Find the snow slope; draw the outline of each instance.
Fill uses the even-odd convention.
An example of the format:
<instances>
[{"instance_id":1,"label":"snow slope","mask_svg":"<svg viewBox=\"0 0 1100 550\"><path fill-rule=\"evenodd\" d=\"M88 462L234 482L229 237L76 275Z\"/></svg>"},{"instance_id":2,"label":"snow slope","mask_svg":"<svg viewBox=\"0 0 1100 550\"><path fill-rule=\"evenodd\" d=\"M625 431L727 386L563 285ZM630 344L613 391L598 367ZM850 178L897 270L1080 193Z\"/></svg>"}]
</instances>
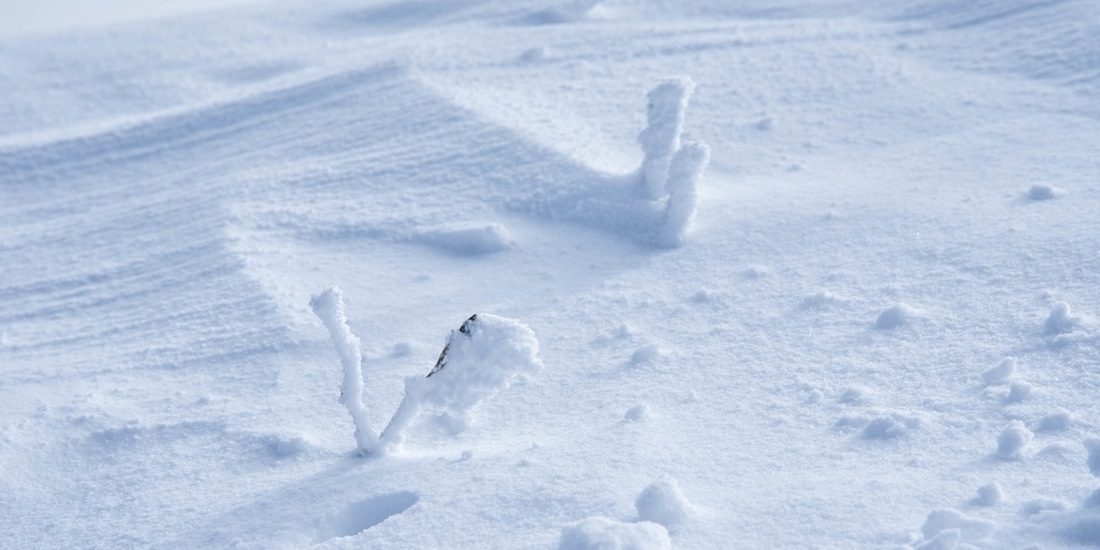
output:
<instances>
[{"instance_id":1,"label":"snow slope","mask_svg":"<svg viewBox=\"0 0 1100 550\"><path fill-rule=\"evenodd\" d=\"M260 5L100 29L0 39L0 548L829 548L1072 548L1100 546L1100 404L1100 58L1100 12L1091 0L893 1L473 1L410 0ZM516 319L533 331L542 368L486 399L465 418L425 413L410 423L399 453L359 455L352 419L339 400L345 369L309 299L333 284L342 288L348 329L360 339L367 426L383 427L403 398L406 377L427 375L451 331L476 312ZM683 143L706 143L710 163L684 177L697 209L673 209L690 227L663 240L670 197L648 196L640 134L647 125L647 92L678 76L695 85L683 113Z\"/></svg>"}]
</instances>

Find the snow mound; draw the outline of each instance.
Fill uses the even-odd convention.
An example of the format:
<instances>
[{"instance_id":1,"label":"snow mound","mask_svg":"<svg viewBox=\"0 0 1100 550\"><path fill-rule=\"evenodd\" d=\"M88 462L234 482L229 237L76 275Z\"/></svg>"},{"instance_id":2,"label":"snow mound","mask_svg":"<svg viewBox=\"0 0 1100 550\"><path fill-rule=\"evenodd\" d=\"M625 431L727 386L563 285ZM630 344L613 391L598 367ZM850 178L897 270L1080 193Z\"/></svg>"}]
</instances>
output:
<instances>
[{"instance_id":1,"label":"snow mound","mask_svg":"<svg viewBox=\"0 0 1100 550\"><path fill-rule=\"evenodd\" d=\"M650 408L646 403L641 403L628 409L624 415L624 421L642 422L648 419L650 414Z\"/></svg>"},{"instance_id":2,"label":"snow mound","mask_svg":"<svg viewBox=\"0 0 1100 550\"><path fill-rule=\"evenodd\" d=\"M956 548L961 538L961 530L957 529L945 529L933 537L915 546L913 550L952 550Z\"/></svg>"},{"instance_id":3,"label":"snow mound","mask_svg":"<svg viewBox=\"0 0 1100 550\"><path fill-rule=\"evenodd\" d=\"M1081 323L1081 318L1072 314L1069 305L1065 302L1057 302L1053 306L1049 314L1044 322L1044 332L1048 335L1058 335L1071 332Z\"/></svg>"},{"instance_id":4,"label":"snow mound","mask_svg":"<svg viewBox=\"0 0 1100 550\"><path fill-rule=\"evenodd\" d=\"M482 255L502 251L511 245L512 239L505 227L496 223L489 224L462 224L448 225L421 230L417 234L414 240L460 255Z\"/></svg>"},{"instance_id":5,"label":"snow mound","mask_svg":"<svg viewBox=\"0 0 1100 550\"><path fill-rule=\"evenodd\" d=\"M912 319L916 317L917 311L909 305L903 303L899 303L882 311L877 317L874 325L875 329L884 330L894 329L910 323Z\"/></svg>"},{"instance_id":6,"label":"snow mound","mask_svg":"<svg viewBox=\"0 0 1100 550\"><path fill-rule=\"evenodd\" d=\"M1058 190L1051 186L1047 185L1037 184L1030 187L1027 193L1027 198L1032 201L1040 201L1055 199L1059 194Z\"/></svg>"},{"instance_id":7,"label":"snow mound","mask_svg":"<svg viewBox=\"0 0 1100 550\"><path fill-rule=\"evenodd\" d=\"M660 346L654 343L649 343L640 347L633 352L629 360L629 364L635 366L646 364L654 361L658 359L663 355Z\"/></svg>"},{"instance_id":8,"label":"snow mound","mask_svg":"<svg viewBox=\"0 0 1100 550\"><path fill-rule=\"evenodd\" d=\"M550 53L549 49L544 45L530 48L524 51L520 56L520 61L527 63L535 63L543 61L549 57Z\"/></svg>"},{"instance_id":9,"label":"snow mound","mask_svg":"<svg viewBox=\"0 0 1100 550\"><path fill-rule=\"evenodd\" d=\"M1006 381L1015 371L1017 361L1015 357L1006 357L995 365L987 369L981 373L982 380L986 384L997 384Z\"/></svg>"},{"instance_id":10,"label":"snow mound","mask_svg":"<svg viewBox=\"0 0 1100 550\"><path fill-rule=\"evenodd\" d=\"M861 437L865 439L880 440L891 439L899 437L903 435L909 430L918 428L920 424L919 419L903 415L892 414L890 415L879 416L870 420L860 432Z\"/></svg>"},{"instance_id":11,"label":"snow mound","mask_svg":"<svg viewBox=\"0 0 1100 550\"><path fill-rule=\"evenodd\" d=\"M1001 503L1004 499L1004 493L1000 485L996 482L992 482L977 489L977 496L974 500L974 503L980 506L994 506Z\"/></svg>"},{"instance_id":12,"label":"snow mound","mask_svg":"<svg viewBox=\"0 0 1100 550\"><path fill-rule=\"evenodd\" d=\"M869 440L887 440L896 438L904 435L910 431L918 429L921 425L920 417L894 412L885 413L872 411L865 415L859 414L855 415L843 416L834 423L833 427L849 433L857 430L861 438Z\"/></svg>"},{"instance_id":13,"label":"snow mound","mask_svg":"<svg viewBox=\"0 0 1100 550\"><path fill-rule=\"evenodd\" d=\"M1100 438L1088 438L1082 442L1088 454L1087 464L1092 475L1100 478Z\"/></svg>"},{"instance_id":14,"label":"snow mound","mask_svg":"<svg viewBox=\"0 0 1100 550\"><path fill-rule=\"evenodd\" d=\"M1033 388L1029 382L1021 381L1012 384L1008 395L1006 399L1008 403L1018 403L1023 401L1031 395Z\"/></svg>"},{"instance_id":15,"label":"snow mound","mask_svg":"<svg viewBox=\"0 0 1100 550\"><path fill-rule=\"evenodd\" d=\"M558 545L559 550L670 550L671 544L666 527L650 522L626 523L603 517L591 517L564 528Z\"/></svg>"},{"instance_id":16,"label":"snow mound","mask_svg":"<svg viewBox=\"0 0 1100 550\"><path fill-rule=\"evenodd\" d=\"M999 436L997 440L998 443L997 454L1000 458L1008 460L1020 459L1022 450L1033 439L1033 433L1026 428L1021 420L1013 420L1009 424Z\"/></svg>"},{"instance_id":17,"label":"snow mound","mask_svg":"<svg viewBox=\"0 0 1100 550\"><path fill-rule=\"evenodd\" d=\"M1073 420L1071 414L1067 411L1060 411L1043 416L1040 420L1039 427L1039 431L1047 432L1060 431L1064 430L1071 426Z\"/></svg>"},{"instance_id":18,"label":"snow mound","mask_svg":"<svg viewBox=\"0 0 1100 550\"><path fill-rule=\"evenodd\" d=\"M677 482L674 478L667 476L652 483L643 490L635 501L635 505L641 520L660 524L672 531L690 516L692 504L686 499Z\"/></svg>"},{"instance_id":19,"label":"snow mound","mask_svg":"<svg viewBox=\"0 0 1100 550\"><path fill-rule=\"evenodd\" d=\"M943 532L950 530L958 530L958 537L956 541L960 540L969 542L979 540L988 536L997 528L996 522L969 517L955 509L936 509L929 514L921 530L924 540L930 542ZM953 546L941 546L945 548L953 548Z\"/></svg>"},{"instance_id":20,"label":"snow mound","mask_svg":"<svg viewBox=\"0 0 1100 550\"><path fill-rule=\"evenodd\" d=\"M844 389L838 399L838 402L844 404L863 404L869 401L870 392L866 388L852 387Z\"/></svg>"}]
</instances>

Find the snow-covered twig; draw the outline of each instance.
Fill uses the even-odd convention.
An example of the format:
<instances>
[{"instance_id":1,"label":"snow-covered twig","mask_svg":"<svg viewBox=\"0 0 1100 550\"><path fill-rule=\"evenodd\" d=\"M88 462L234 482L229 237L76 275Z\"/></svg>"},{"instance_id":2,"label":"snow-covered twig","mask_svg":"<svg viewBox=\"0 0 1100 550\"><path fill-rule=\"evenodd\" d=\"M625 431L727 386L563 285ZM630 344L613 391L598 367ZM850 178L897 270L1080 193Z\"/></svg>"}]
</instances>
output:
<instances>
[{"instance_id":1,"label":"snow-covered twig","mask_svg":"<svg viewBox=\"0 0 1100 550\"><path fill-rule=\"evenodd\" d=\"M361 340L350 332L347 322L341 290L333 285L318 295L312 296L310 305L315 314L320 318L328 330L337 352L340 356L344 371L340 401L348 410L356 427L355 438L360 450L365 453L371 452L377 448L379 440L369 423L366 409L361 398L364 386L361 368Z\"/></svg>"}]
</instances>

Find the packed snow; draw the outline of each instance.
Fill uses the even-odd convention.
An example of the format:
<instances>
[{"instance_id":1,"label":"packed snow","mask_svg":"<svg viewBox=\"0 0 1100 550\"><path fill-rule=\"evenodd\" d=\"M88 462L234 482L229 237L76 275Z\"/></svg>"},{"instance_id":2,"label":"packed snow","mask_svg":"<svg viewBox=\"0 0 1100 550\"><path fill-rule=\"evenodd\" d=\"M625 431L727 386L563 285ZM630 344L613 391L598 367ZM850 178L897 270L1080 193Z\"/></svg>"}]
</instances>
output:
<instances>
[{"instance_id":1,"label":"packed snow","mask_svg":"<svg viewBox=\"0 0 1100 550\"><path fill-rule=\"evenodd\" d=\"M0 548L328 548L559 549L834 548L1050 550L1100 547L1100 12L1094 0L779 0L330 0L288 1L184 12L183 6L65 28L36 22L0 24Z\"/></svg>"}]
</instances>

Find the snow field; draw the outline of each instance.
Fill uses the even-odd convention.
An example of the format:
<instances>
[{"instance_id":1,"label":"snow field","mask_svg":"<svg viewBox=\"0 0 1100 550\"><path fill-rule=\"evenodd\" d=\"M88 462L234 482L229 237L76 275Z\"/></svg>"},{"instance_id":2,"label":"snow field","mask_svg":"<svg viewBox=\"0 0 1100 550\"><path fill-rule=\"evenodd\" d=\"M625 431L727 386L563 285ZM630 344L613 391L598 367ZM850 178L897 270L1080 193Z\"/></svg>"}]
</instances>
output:
<instances>
[{"instance_id":1,"label":"snow field","mask_svg":"<svg viewBox=\"0 0 1100 550\"><path fill-rule=\"evenodd\" d=\"M1095 8L1088 2L782 2L765 9L743 2L426 2L262 6L211 16L0 42L0 518L0 547L318 548L731 548L1076 548L1100 545L1096 491L1098 293L1096 122ZM365 426L382 426L400 406L406 378L421 381L439 354L440 338L476 310L519 319L538 337L539 374L497 393L499 378L458 381L407 428L400 454L360 457L340 391L342 376L361 368ZM675 75L691 75L694 92L673 86L656 126L673 129L649 151L637 133L652 125L643 98ZM331 306L320 321L307 307L314 292L336 282L343 291L344 321ZM470 357L493 356L495 346L472 349ZM477 424L461 421L475 400Z\"/></svg>"}]
</instances>

